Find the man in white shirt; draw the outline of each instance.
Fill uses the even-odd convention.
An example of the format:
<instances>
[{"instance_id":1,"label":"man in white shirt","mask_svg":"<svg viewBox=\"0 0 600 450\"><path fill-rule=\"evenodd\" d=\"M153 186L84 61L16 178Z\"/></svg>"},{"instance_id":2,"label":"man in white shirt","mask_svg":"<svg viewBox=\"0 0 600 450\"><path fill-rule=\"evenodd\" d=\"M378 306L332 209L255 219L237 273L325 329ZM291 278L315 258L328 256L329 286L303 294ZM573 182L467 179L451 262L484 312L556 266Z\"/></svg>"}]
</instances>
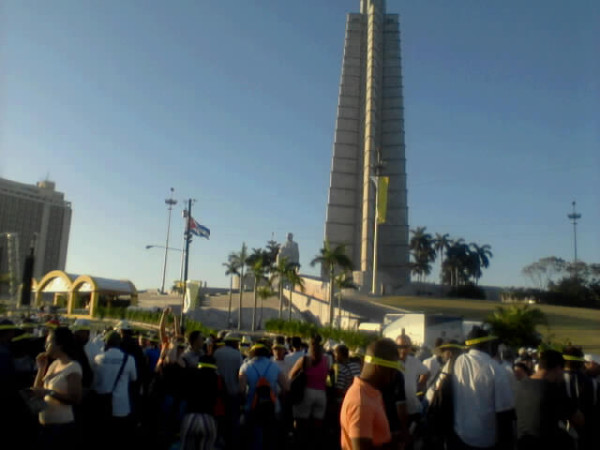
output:
<instances>
[{"instance_id":1,"label":"man in white shirt","mask_svg":"<svg viewBox=\"0 0 600 450\"><path fill-rule=\"evenodd\" d=\"M225 386L226 396L226 417L225 430L224 434L227 442L227 448L238 448L240 435L240 396L239 373L243 359L239 349L240 337L235 334L231 333L225 336L224 341L225 345L215 351L214 356L219 373L223 380Z\"/></svg>"},{"instance_id":2,"label":"man in white shirt","mask_svg":"<svg viewBox=\"0 0 600 450\"><path fill-rule=\"evenodd\" d=\"M285 356L285 359L287 367L288 374L292 368L295 364L297 360L305 356L305 352L302 346L302 342L300 337L294 336L292 339L292 344L293 352Z\"/></svg>"},{"instance_id":3,"label":"man in white shirt","mask_svg":"<svg viewBox=\"0 0 600 450\"><path fill-rule=\"evenodd\" d=\"M406 401L407 412L409 416L409 427L412 422L418 421L422 412L422 408L421 401L417 393L424 392L425 387L429 374L428 368L419 360L411 354L412 346L411 339L405 334L398 336L396 342L400 359L404 365L404 374Z\"/></svg>"},{"instance_id":4,"label":"man in white shirt","mask_svg":"<svg viewBox=\"0 0 600 450\"><path fill-rule=\"evenodd\" d=\"M106 335L105 352L96 356L94 360L94 388L98 394L107 394L112 392L112 419L108 428L102 431L105 442L118 443L118 448L130 448L126 437L130 435L133 422L131 420L131 407L129 393L129 384L137 380L135 360L120 349L121 338L118 332L112 331Z\"/></svg>"},{"instance_id":5,"label":"man in white shirt","mask_svg":"<svg viewBox=\"0 0 600 450\"><path fill-rule=\"evenodd\" d=\"M465 343L469 349L467 353L459 355L455 362L453 371L454 429L456 436L449 445L449 450L472 448L506 448L502 443L502 439L510 439L512 435L512 411L514 407L514 397L506 371L490 357L491 343L495 338L491 336L483 329L474 327Z\"/></svg>"},{"instance_id":6,"label":"man in white shirt","mask_svg":"<svg viewBox=\"0 0 600 450\"><path fill-rule=\"evenodd\" d=\"M443 343L443 339L439 336L435 341L434 345L433 354L432 356L422 361L429 371L429 375L427 379L426 388L429 388L433 382L437 379L438 375L440 372L443 365L443 359L442 359L440 347Z\"/></svg>"}]
</instances>

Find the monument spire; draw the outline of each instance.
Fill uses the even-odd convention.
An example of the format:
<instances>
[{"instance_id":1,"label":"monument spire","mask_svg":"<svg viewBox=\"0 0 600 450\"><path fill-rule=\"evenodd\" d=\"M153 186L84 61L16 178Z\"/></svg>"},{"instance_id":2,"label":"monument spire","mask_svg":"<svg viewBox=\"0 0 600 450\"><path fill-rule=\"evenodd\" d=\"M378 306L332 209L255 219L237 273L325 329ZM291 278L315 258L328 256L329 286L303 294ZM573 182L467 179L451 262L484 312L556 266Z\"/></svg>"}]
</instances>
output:
<instances>
[{"instance_id":1,"label":"monument spire","mask_svg":"<svg viewBox=\"0 0 600 450\"><path fill-rule=\"evenodd\" d=\"M325 236L332 245L344 244L350 257L358 270L353 279L364 288L370 286L374 267L378 268L378 286L373 286L375 292L380 292L382 286L389 292L409 282L408 224L405 161L403 105L399 21L398 14L386 14L385 0L360 0L360 13L348 14L333 152L330 186L325 231ZM372 181L384 176L388 181L387 222L379 224L375 219L377 187Z\"/></svg>"}]
</instances>

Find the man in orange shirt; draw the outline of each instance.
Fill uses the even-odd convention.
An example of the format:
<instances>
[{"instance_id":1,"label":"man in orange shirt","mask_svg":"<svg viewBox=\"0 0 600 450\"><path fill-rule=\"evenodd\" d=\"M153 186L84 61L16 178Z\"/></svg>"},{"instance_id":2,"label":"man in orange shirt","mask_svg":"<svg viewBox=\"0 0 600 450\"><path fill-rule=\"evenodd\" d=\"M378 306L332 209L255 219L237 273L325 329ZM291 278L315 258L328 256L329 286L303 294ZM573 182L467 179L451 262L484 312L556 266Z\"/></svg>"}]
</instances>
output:
<instances>
[{"instance_id":1,"label":"man in orange shirt","mask_svg":"<svg viewBox=\"0 0 600 450\"><path fill-rule=\"evenodd\" d=\"M340 417L341 429L341 444L343 450L361 450L377 448L390 443L392 438L380 389L384 388L393 382L397 371L401 368L399 357L395 343L389 339L379 339L368 347L360 377L356 377L347 392L342 405Z\"/></svg>"}]
</instances>

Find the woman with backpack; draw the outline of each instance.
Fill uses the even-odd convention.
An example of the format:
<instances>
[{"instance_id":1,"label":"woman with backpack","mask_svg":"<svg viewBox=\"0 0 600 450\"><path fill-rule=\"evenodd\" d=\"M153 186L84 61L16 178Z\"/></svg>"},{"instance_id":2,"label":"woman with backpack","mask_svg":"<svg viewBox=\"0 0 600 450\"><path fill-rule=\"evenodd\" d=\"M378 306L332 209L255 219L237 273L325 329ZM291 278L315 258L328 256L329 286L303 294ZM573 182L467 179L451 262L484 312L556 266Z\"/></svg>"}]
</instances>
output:
<instances>
[{"instance_id":1,"label":"woman with backpack","mask_svg":"<svg viewBox=\"0 0 600 450\"><path fill-rule=\"evenodd\" d=\"M321 343L321 338L318 334L311 338L309 348L308 355L298 360L291 370L288 379L293 380L299 372L303 372L306 380L302 400L293 405L293 416L295 421L296 435L299 441L305 440L312 436L319 436L318 432L322 429L327 405L327 396L326 392L327 384L327 380L330 370L330 361L324 353ZM307 448L307 441L299 448ZM320 442L313 443L318 447Z\"/></svg>"},{"instance_id":2,"label":"woman with backpack","mask_svg":"<svg viewBox=\"0 0 600 450\"><path fill-rule=\"evenodd\" d=\"M276 420L280 410L280 406L277 397L277 391L287 389L285 377L277 365L272 362L269 357L271 353L268 347L263 344L256 344L250 349L251 358L242 365L239 373L240 391L246 398L244 409L244 424L248 435L249 449L273 449L278 448L276 441Z\"/></svg>"}]
</instances>

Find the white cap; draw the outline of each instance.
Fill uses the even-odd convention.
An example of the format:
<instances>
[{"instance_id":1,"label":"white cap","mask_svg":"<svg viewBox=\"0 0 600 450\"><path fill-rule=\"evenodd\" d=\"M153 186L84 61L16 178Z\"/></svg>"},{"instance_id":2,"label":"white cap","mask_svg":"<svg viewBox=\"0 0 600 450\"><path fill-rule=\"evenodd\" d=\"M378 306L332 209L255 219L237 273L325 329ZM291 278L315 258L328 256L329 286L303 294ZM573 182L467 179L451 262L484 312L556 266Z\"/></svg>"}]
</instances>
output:
<instances>
[{"instance_id":1,"label":"white cap","mask_svg":"<svg viewBox=\"0 0 600 450\"><path fill-rule=\"evenodd\" d=\"M584 357L585 361L588 362L592 362L597 364L600 365L600 355L592 354L585 354Z\"/></svg>"},{"instance_id":2,"label":"white cap","mask_svg":"<svg viewBox=\"0 0 600 450\"><path fill-rule=\"evenodd\" d=\"M91 328L90 321L86 319L82 318L77 318L79 319L76 319L71 327L72 331L85 330L91 330Z\"/></svg>"}]
</instances>

